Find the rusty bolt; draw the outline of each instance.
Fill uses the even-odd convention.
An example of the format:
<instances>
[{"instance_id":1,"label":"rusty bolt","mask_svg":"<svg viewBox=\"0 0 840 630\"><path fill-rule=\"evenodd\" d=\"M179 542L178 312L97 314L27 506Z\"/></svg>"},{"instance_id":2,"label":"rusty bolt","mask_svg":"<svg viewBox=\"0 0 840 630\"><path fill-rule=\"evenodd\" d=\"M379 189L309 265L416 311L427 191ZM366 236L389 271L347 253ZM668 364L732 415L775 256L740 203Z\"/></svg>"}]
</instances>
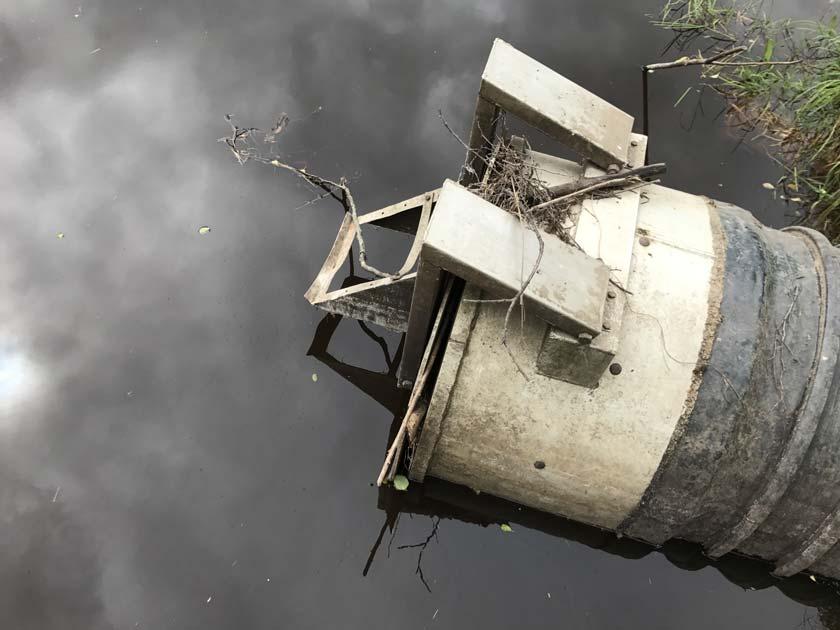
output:
<instances>
[{"instance_id":1,"label":"rusty bolt","mask_svg":"<svg viewBox=\"0 0 840 630\"><path fill-rule=\"evenodd\" d=\"M608 174L615 174L619 172L620 171L620 167L616 164L610 164L607 169Z\"/></svg>"},{"instance_id":2,"label":"rusty bolt","mask_svg":"<svg viewBox=\"0 0 840 630\"><path fill-rule=\"evenodd\" d=\"M612 375L617 375L621 374L622 370L622 366L618 363L614 363L609 366L609 370Z\"/></svg>"},{"instance_id":3,"label":"rusty bolt","mask_svg":"<svg viewBox=\"0 0 840 630\"><path fill-rule=\"evenodd\" d=\"M616 294L615 291L611 290L608 290L607 295L608 298L610 299L614 299L616 298Z\"/></svg>"},{"instance_id":4,"label":"rusty bolt","mask_svg":"<svg viewBox=\"0 0 840 630\"><path fill-rule=\"evenodd\" d=\"M593 340L593 336L589 333L583 332L578 335L577 339L578 339L579 343L586 345L590 344Z\"/></svg>"},{"instance_id":5,"label":"rusty bolt","mask_svg":"<svg viewBox=\"0 0 840 630\"><path fill-rule=\"evenodd\" d=\"M646 236L641 236L639 240L639 244L645 247L649 246L650 244L650 239Z\"/></svg>"}]
</instances>

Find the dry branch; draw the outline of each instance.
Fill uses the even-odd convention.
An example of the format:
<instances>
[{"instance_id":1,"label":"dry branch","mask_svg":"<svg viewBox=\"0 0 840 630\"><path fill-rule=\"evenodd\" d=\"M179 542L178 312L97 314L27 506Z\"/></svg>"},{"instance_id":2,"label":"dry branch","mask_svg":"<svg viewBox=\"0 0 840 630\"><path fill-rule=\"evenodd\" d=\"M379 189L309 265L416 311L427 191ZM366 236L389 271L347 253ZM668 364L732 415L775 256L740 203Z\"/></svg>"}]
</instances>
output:
<instances>
[{"instance_id":1,"label":"dry branch","mask_svg":"<svg viewBox=\"0 0 840 630\"><path fill-rule=\"evenodd\" d=\"M625 169L618 172L590 178L583 178L573 182L553 186L548 188L552 201L566 197L571 194L585 190L594 185L604 183L613 182L615 186L620 186L624 184L624 180L633 177L637 178L641 180L650 178L666 173L666 166L664 162L630 169Z\"/></svg>"},{"instance_id":2,"label":"dry branch","mask_svg":"<svg viewBox=\"0 0 840 630\"><path fill-rule=\"evenodd\" d=\"M683 57L675 61L650 64L644 66L645 71L649 72L657 70L696 65L707 65L717 62L721 59L747 51L747 46L736 46L706 58L699 55L695 57Z\"/></svg>"},{"instance_id":3,"label":"dry branch","mask_svg":"<svg viewBox=\"0 0 840 630\"><path fill-rule=\"evenodd\" d=\"M737 46L708 57L703 57L699 55L695 57L683 57L675 61L650 64L643 67L646 72L651 72L658 70L697 65L732 66L775 66L794 65L802 63L803 59L783 60L778 60L720 61L722 59L745 52L748 48L745 46Z\"/></svg>"},{"instance_id":4,"label":"dry branch","mask_svg":"<svg viewBox=\"0 0 840 630\"><path fill-rule=\"evenodd\" d=\"M443 340L442 330L444 313L452 287L452 281L450 277L446 285L435 325L433 329L434 338L430 340L421 365L421 372L413 388L405 414L395 437L387 452L386 457L377 480L377 486L382 486L386 479L392 479L396 470L397 456L402 448L409 424L419 403L427 382L440 351Z\"/></svg>"},{"instance_id":5,"label":"dry branch","mask_svg":"<svg viewBox=\"0 0 840 630\"><path fill-rule=\"evenodd\" d=\"M341 204L346 212L350 214L355 230L355 239L359 249L359 263L364 270L380 278L398 279L411 271L392 273L382 271L367 262L367 253L355 200L345 178L335 181L320 176L284 162L274 155L264 155L258 150L254 140L254 134L260 130L256 128L242 128L236 125L231 116L225 117L231 128L231 136L218 139L227 145L240 164L253 161L265 164L291 172L312 185L322 189L325 193L319 197L331 196ZM288 121L280 120L266 137L266 141L273 142L276 136L286 128Z\"/></svg>"}]
</instances>

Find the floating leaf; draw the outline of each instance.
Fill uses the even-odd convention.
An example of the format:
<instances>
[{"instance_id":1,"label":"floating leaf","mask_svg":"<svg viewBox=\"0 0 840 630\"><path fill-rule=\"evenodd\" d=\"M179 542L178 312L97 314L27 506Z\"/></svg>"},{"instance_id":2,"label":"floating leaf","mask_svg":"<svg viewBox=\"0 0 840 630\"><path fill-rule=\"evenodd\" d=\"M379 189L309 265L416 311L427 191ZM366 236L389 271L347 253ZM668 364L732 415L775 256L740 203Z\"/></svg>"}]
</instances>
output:
<instances>
[{"instance_id":1,"label":"floating leaf","mask_svg":"<svg viewBox=\"0 0 840 630\"><path fill-rule=\"evenodd\" d=\"M311 376L313 382L317 382L318 380L318 375L315 373L314 372Z\"/></svg>"},{"instance_id":2,"label":"floating leaf","mask_svg":"<svg viewBox=\"0 0 840 630\"><path fill-rule=\"evenodd\" d=\"M773 190L776 188L775 187L772 183L766 182L762 184L763 188L764 188L768 190Z\"/></svg>"},{"instance_id":3,"label":"floating leaf","mask_svg":"<svg viewBox=\"0 0 840 630\"><path fill-rule=\"evenodd\" d=\"M506 533L510 533L513 531L510 525L506 523L502 523L500 526L501 531Z\"/></svg>"},{"instance_id":4,"label":"floating leaf","mask_svg":"<svg viewBox=\"0 0 840 630\"><path fill-rule=\"evenodd\" d=\"M399 491L406 491L409 486L409 480L403 475L397 475L394 477L393 484L394 488Z\"/></svg>"},{"instance_id":5,"label":"floating leaf","mask_svg":"<svg viewBox=\"0 0 840 630\"><path fill-rule=\"evenodd\" d=\"M198 228L198 233L202 235L205 235L211 232L211 228L205 225Z\"/></svg>"}]
</instances>

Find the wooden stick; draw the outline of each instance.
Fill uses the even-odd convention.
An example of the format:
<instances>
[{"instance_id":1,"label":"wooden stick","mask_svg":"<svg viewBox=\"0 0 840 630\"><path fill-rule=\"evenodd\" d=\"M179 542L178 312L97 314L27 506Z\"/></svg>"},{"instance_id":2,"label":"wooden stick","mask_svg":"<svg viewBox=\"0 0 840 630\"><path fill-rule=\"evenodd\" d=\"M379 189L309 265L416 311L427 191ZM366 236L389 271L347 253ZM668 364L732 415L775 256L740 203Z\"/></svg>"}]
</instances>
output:
<instances>
[{"instance_id":1,"label":"wooden stick","mask_svg":"<svg viewBox=\"0 0 840 630\"><path fill-rule=\"evenodd\" d=\"M408 420L406 432L410 443L413 443L416 438L420 423L427 411L429 403L425 398L421 397L414 410Z\"/></svg>"},{"instance_id":2,"label":"wooden stick","mask_svg":"<svg viewBox=\"0 0 840 630\"><path fill-rule=\"evenodd\" d=\"M624 178L605 181L586 187L566 195L561 196L529 208L529 212L541 210L554 204L576 198L597 190L611 187L624 186L635 182L639 183L637 178L629 177L622 177ZM661 180L656 180L650 181L645 180L641 181L641 185L657 183ZM635 188L639 186L634 186L630 188Z\"/></svg>"},{"instance_id":3,"label":"wooden stick","mask_svg":"<svg viewBox=\"0 0 840 630\"><path fill-rule=\"evenodd\" d=\"M666 164L662 163L655 164L629 169L625 169L613 174L607 174L600 176L588 178L582 178L574 182L557 185L549 187L548 191L553 199L577 192L593 185L605 182L621 181L631 177L635 177L643 179L660 175L666 173Z\"/></svg>"},{"instance_id":4,"label":"wooden stick","mask_svg":"<svg viewBox=\"0 0 840 630\"><path fill-rule=\"evenodd\" d=\"M708 65L723 66L756 66L779 65L794 65L802 63L804 59L796 59L792 60L764 61L753 61L731 62L719 62L721 61L712 62Z\"/></svg>"},{"instance_id":5,"label":"wooden stick","mask_svg":"<svg viewBox=\"0 0 840 630\"><path fill-rule=\"evenodd\" d=\"M399 463L400 458L396 455L402 451L406 436L411 444L414 440L420 423L428 409L428 401L421 395L410 414L408 414L405 430L397 436L398 443L396 446L396 451L389 468L386 478L389 482L394 479Z\"/></svg>"},{"instance_id":6,"label":"wooden stick","mask_svg":"<svg viewBox=\"0 0 840 630\"><path fill-rule=\"evenodd\" d=\"M433 336L428 345L421 364L421 373L413 388L406 412L397 433L388 451L377 481L377 486L382 486L392 467L392 462L396 461L395 457L401 448L404 440L409 420L417 405L438 354L442 340L441 325L453 284L451 276L447 282L433 329Z\"/></svg>"},{"instance_id":7,"label":"wooden stick","mask_svg":"<svg viewBox=\"0 0 840 630\"><path fill-rule=\"evenodd\" d=\"M726 50L706 58L699 56L692 58L688 57L684 57L675 61L651 64L646 65L644 68L646 72L657 70L696 65L705 65L713 63L727 57L743 52L747 50L747 46L738 46Z\"/></svg>"}]
</instances>

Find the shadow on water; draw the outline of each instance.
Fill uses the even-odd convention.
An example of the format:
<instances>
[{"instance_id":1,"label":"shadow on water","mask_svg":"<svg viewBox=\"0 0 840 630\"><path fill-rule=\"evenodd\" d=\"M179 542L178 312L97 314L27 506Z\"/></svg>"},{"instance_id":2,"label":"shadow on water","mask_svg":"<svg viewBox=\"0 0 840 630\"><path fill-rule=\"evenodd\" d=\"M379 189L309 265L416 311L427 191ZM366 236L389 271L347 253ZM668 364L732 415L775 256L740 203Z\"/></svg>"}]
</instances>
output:
<instances>
[{"instance_id":1,"label":"shadow on water","mask_svg":"<svg viewBox=\"0 0 840 630\"><path fill-rule=\"evenodd\" d=\"M707 557L698 544L673 539L659 548L608 531L542 512L441 480L429 478L422 484L412 484L407 491L398 491L389 486L379 488L377 506L386 515L375 537L362 573L366 576L382 553L382 545L389 533L388 557L401 515L432 517L433 524L426 542L399 548L421 548L421 553L433 538L438 537L438 523L442 520L453 520L482 527L507 525L517 525L632 561L644 558L650 554L661 554L673 565L685 571L698 571L710 566L728 581L746 590L776 589L795 602L818 610L820 623L826 628L840 630L840 604L837 584L800 575L784 579L772 576L770 564L731 553L716 561ZM364 324L353 320L345 321L345 325L359 325L359 334L366 335L383 348L385 371L366 369L341 361L329 353L329 343L344 318L329 313L318 324L308 354L322 363L394 414L391 436L399 425L407 400L407 392L396 387L396 371L403 348L404 335L392 356L385 340ZM341 287L349 286L365 280L350 273ZM429 588L423 575L420 554L416 570L424 585ZM802 627L817 627L812 619L804 618Z\"/></svg>"}]
</instances>

